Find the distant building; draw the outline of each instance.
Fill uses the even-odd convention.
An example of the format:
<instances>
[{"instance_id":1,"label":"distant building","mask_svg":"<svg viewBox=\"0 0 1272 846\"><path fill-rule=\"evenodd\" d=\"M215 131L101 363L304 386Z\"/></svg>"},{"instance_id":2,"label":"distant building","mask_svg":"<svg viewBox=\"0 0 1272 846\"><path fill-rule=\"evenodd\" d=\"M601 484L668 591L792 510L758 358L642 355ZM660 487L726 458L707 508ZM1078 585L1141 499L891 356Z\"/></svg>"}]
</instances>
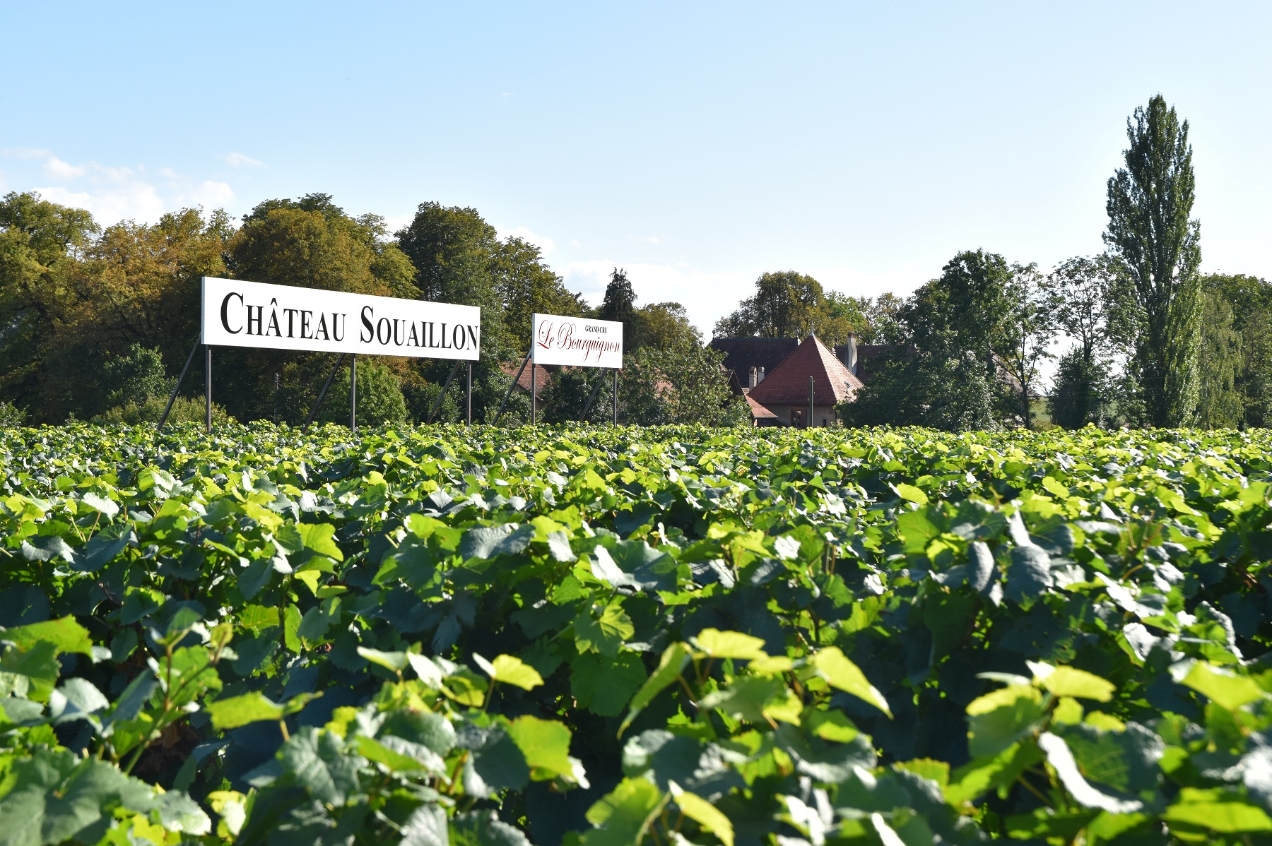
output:
<instances>
[{"instance_id":1,"label":"distant building","mask_svg":"<svg viewBox=\"0 0 1272 846\"><path fill-rule=\"evenodd\" d=\"M725 355L723 365L729 373L730 383L735 393L745 396L755 425L807 426L808 414L808 376L813 376L815 393L812 426L836 425L837 420L832 407L855 396L855 391L868 382L879 357L893 349L892 345L864 345L857 343L857 335L851 334L847 343L836 346L833 352L812 335L802 343L796 338L714 338L709 346ZM780 378L778 383L764 387L776 374ZM792 355L806 347L806 351L798 356Z\"/></svg>"},{"instance_id":2,"label":"distant building","mask_svg":"<svg viewBox=\"0 0 1272 846\"><path fill-rule=\"evenodd\" d=\"M839 425L835 407L841 403L851 401L863 384L835 354L814 335L810 335L787 355L753 387L746 392L748 404L757 405L775 416L777 424L802 428Z\"/></svg>"}]
</instances>

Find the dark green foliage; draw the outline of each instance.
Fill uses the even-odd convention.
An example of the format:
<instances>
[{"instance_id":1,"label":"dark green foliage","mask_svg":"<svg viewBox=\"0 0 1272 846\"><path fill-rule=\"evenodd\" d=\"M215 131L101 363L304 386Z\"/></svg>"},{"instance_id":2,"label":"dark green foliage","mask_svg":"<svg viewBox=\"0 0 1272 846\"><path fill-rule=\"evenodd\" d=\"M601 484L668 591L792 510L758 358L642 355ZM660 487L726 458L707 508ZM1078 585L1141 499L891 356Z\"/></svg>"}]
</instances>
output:
<instances>
[{"instance_id":1,"label":"dark green foliage","mask_svg":"<svg viewBox=\"0 0 1272 846\"><path fill-rule=\"evenodd\" d=\"M1237 387L1237 376L1242 367L1241 334L1235 329L1233 309L1221 291L1204 290L1201 323L1204 327L1198 350L1198 402L1196 416L1196 424L1205 428L1234 428L1243 424L1245 416L1244 399Z\"/></svg>"},{"instance_id":2,"label":"dark green foliage","mask_svg":"<svg viewBox=\"0 0 1272 846\"><path fill-rule=\"evenodd\" d=\"M1112 405L1111 401L1112 385L1108 366L1101 360L1084 356L1082 348L1077 346L1060 356L1051 392L1048 398L1048 406L1051 422L1066 429L1077 429L1089 424L1103 427L1111 422Z\"/></svg>"},{"instance_id":3,"label":"dark green foliage","mask_svg":"<svg viewBox=\"0 0 1272 846\"><path fill-rule=\"evenodd\" d=\"M357 417L359 425L374 426L410 422L408 411L398 376L389 368L365 357L357 364ZM345 366L333 382L319 417L323 421L348 425L350 418L350 393L351 371Z\"/></svg>"},{"instance_id":4,"label":"dark green foliage","mask_svg":"<svg viewBox=\"0 0 1272 846\"><path fill-rule=\"evenodd\" d=\"M984 366L971 351L958 356L944 343L931 350L898 349L877 366L870 384L857 392L856 399L838 407L839 418L846 426L911 425L953 431L991 430L999 426L1001 407L1000 388L987 379Z\"/></svg>"},{"instance_id":5,"label":"dark green foliage","mask_svg":"<svg viewBox=\"0 0 1272 846\"><path fill-rule=\"evenodd\" d=\"M640 425L654 425L696 423L709 426L727 426L740 425L750 420L743 400L731 392L722 365L723 355L715 350L690 343L678 348L664 349L644 347L634 355L625 357L625 366L620 377L620 421Z\"/></svg>"},{"instance_id":6,"label":"dark green foliage","mask_svg":"<svg viewBox=\"0 0 1272 846\"><path fill-rule=\"evenodd\" d=\"M1253 276L1212 274L1203 279L1209 307L1220 311L1220 320L1224 318L1224 304L1231 313L1230 331L1237 337L1225 336L1222 345L1211 347L1209 320L1204 321L1203 344L1203 368L1213 367L1206 360L1234 370L1231 390L1235 392L1242 406L1240 424L1249 427L1264 427L1272 425L1272 285ZM1216 297L1221 298L1223 305L1212 300ZM1209 388L1203 384L1203 392Z\"/></svg>"},{"instance_id":7,"label":"dark green foliage","mask_svg":"<svg viewBox=\"0 0 1272 846\"><path fill-rule=\"evenodd\" d=\"M713 330L716 337L804 338L815 332L824 342L833 345L846 342L850 333L863 333L869 331L868 320L862 309L870 301L850 298L836 292L825 293L822 285L813 277L793 271L763 273L756 281L754 294L742 300L737 310L719 320Z\"/></svg>"},{"instance_id":8,"label":"dark green foliage","mask_svg":"<svg viewBox=\"0 0 1272 846\"><path fill-rule=\"evenodd\" d=\"M1198 269L1200 261L1199 223L1190 216L1196 194L1187 121L1182 122L1160 94L1138 109L1126 124L1129 147L1124 151L1125 165L1108 180L1107 198L1108 228L1104 236L1120 278L1115 294L1128 315L1133 353L1130 371L1139 384L1149 423L1156 426L1187 425L1193 421L1198 401L1198 352L1203 304Z\"/></svg>"},{"instance_id":9,"label":"dark green foliage","mask_svg":"<svg viewBox=\"0 0 1272 846\"><path fill-rule=\"evenodd\" d=\"M640 347L641 342L636 305L637 296L625 270L614 268L604 294L602 303L596 314L598 319L620 322L624 324L624 349L633 352Z\"/></svg>"},{"instance_id":10,"label":"dark green foliage","mask_svg":"<svg viewBox=\"0 0 1272 846\"><path fill-rule=\"evenodd\" d=\"M147 349L138 344L132 344L124 355L107 360L103 367L103 385L104 399L107 407L120 406L129 403L141 404L154 398L165 397L171 392L173 383L166 377L161 355L157 349Z\"/></svg>"}]
</instances>

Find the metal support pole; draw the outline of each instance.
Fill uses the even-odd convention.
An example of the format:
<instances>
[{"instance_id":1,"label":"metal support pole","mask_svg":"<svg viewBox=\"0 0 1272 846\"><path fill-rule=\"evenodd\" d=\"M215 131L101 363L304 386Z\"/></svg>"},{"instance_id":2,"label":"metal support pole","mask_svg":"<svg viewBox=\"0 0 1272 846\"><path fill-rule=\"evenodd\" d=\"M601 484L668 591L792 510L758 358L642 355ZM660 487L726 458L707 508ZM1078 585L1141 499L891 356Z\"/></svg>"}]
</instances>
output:
<instances>
[{"instance_id":1,"label":"metal support pole","mask_svg":"<svg viewBox=\"0 0 1272 846\"><path fill-rule=\"evenodd\" d=\"M617 426L618 408L618 388L619 370L615 369L613 373L613 394L612 417L612 424Z\"/></svg>"},{"instance_id":2,"label":"metal support pole","mask_svg":"<svg viewBox=\"0 0 1272 846\"><path fill-rule=\"evenodd\" d=\"M442 387L434 406L426 422L431 424L434 418L437 414L442 404L444 397L462 362L457 360L455 364Z\"/></svg>"},{"instance_id":3,"label":"metal support pole","mask_svg":"<svg viewBox=\"0 0 1272 846\"><path fill-rule=\"evenodd\" d=\"M307 419L302 430L306 432L313 422L325 396L345 354L340 354L337 358L332 370L324 383Z\"/></svg>"},{"instance_id":4,"label":"metal support pole","mask_svg":"<svg viewBox=\"0 0 1272 846\"><path fill-rule=\"evenodd\" d=\"M537 365L533 360L531 363L531 389L532 411L532 425L537 425Z\"/></svg>"},{"instance_id":5,"label":"metal support pole","mask_svg":"<svg viewBox=\"0 0 1272 846\"><path fill-rule=\"evenodd\" d=\"M814 377L810 375L809 378L809 414L807 427L812 428L814 424L814 415L815 407L814 403L815 393L815 382Z\"/></svg>"},{"instance_id":6,"label":"metal support pole","mask_svg":"<svg viewBox=\"0 0 1272 846\"><path fill-rule=\"evenodd\" d=\"M156 430L157 433L161 431L165 424L187 371L200 345L200 336L196 338L189 354L159 421Z\"/></svg>"},{"instance_id":7,"label":"metal support pole","mask_svg":"<svg viewBox=\"0 0 1272 846\"><path fill-rule=\"evenodd\" d=\"M278 425L279 408L280 378L280 374L275 371L274 378L274 393L273 424Z\"/></svg>"},{"instance_id":8,"label":"metal support pole","mask_svg":"<svg viewBox=\"0 0 1272 846\"><path fill-rule=\"evenodd\" d=\"M497 425L503 414L505 407L523 372L526 365L530 360L531 356L529 352L523 360L504 397L501 402L494 421L495 425Z\"/></svg>"},{"instance_id":9,"label":"metal support pole","mask_svg":"<svg viewBox=\"0 0 1272 846\"><path fill-rule=\"evenodd\" d=\"M350 408L350 423L351 433L356 434L357 383L356 354L350 354L351 362Z\"/></svg>"},{"instance_id":10,"label":"metal support pole","mask_svg":"<svg viewBox=\"0 0 1272 846\"><path fill-rule=\"evenodd\" d=\"M473 365L470 360L467 364L466 395L466 425L472 425L472 385Z\"/></svg>"},{"instance_id":11,"label":"metal support pole","mask_svg":"<svg viewBox=\"0 0 1272 846\"><path fill-rule=\"evenodd\" d=\"M205 345L205 418L206 430L210 435L212 428L212 347Z\"/></svg>"}]
</instances>

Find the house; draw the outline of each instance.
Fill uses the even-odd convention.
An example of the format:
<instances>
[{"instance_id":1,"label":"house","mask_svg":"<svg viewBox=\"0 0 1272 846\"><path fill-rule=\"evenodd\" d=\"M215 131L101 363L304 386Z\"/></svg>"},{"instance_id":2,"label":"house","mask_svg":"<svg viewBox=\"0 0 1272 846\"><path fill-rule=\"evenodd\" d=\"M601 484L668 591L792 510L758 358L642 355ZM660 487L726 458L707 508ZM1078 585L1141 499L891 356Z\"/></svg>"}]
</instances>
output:
<instances>
[{"instance_id":1,"label":"house","mask_svg":"<svg viewBox=\"0 0 1272 846\"><path fill-rule=\"evenodd\" d=\"M852 399L863 384L839 358L814 335L810 335L745 393L749 404L756 403L775 416L779 425L799 427L838 425L835 406Z\"/></svg>"},{"instance_id":2,"label":"house","mask_svg":"<svg viewBox=\"0 0 1272 846\"><path fill-rule=\"evenodd\" d=\"M776 414L749 396L750 391L766 378L767 374L800 345L795 338L772 338L747 337L743 338L713 338L708 346L724 354L723 366L733 393L744 397L751 415L752 424L756 426L771 426L784 425Z\"/></svg>"}]
</instances>

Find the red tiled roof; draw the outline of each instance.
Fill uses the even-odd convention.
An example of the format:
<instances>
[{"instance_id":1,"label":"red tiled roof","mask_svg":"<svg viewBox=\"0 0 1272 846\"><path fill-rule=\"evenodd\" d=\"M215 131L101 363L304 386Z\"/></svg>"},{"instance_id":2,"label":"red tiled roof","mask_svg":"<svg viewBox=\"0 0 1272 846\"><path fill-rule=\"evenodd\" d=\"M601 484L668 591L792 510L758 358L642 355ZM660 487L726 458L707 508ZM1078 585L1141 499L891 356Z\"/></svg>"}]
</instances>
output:
<instances>
[{"instance_id":1,"label":"red tiled roof","mask_svg":"<svg viewBox=\"0 0 1272 846\"><path fill-rule=\"evenodd\" d=\"M535 372L533 377L536 383L537 395L542 397L551 380L549 371L543 364L534 368ZM531 364L527 362L516 382L518 388L524 392L529 393L531 387L532 369ZM520 361L504 362L500 366L505 374L516 377L521 365Z\"/></svg>"},{"instance_id":2,"label":"red tiled roof","mask_svg":"<svg viewBox=\"0 0 1272 846\"><path fill-rule=\"evenodd\" d=\"M748 395L744 395L753 420L770 419L778 419L778 416L773 412L754 400Z\"/></svg>"},{"instance_id":3,"label":"red tiled roof","mask_svg":"<svg viewBox=\"0 0 1272 846\"><path fill-rule=\"evenodd\" d=\"M766 379L749 392L748 397L766 406L781 405L806 405L809 400L809 376L814 379L814 404L821 406L833 406L853 398L857 389L863 387L862 382L815 336L811 335L767 375Z\"/></svg>"}]
</instances>

